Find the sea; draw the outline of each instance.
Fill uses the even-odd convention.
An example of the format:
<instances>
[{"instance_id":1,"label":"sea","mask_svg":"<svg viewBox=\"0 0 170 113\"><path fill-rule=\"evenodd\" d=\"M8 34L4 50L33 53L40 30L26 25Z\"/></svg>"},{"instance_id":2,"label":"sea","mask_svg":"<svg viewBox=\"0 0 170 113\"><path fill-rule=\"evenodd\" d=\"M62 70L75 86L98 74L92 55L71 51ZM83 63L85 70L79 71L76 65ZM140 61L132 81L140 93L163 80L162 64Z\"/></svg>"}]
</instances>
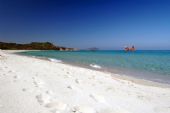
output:
<instances>
[{"instance_id":1,"label":"sea","mask_svg":"<svg viewBox=\"0 0 170 113\"><path fill-rule=\"evenodd\" d=\"M134 52L126 52L122 50L107 50L89 51L85 50L79 51L60 51L51 50L47 51L30 51L17 53L24 55L37 57L41 58L45 58L53 62L61 62L80 66L97 70L106 71L124 76L124 75L152 81L157 82L163 83L170 84L170 50L138 50Z\"/></svg>"}]
</instances>

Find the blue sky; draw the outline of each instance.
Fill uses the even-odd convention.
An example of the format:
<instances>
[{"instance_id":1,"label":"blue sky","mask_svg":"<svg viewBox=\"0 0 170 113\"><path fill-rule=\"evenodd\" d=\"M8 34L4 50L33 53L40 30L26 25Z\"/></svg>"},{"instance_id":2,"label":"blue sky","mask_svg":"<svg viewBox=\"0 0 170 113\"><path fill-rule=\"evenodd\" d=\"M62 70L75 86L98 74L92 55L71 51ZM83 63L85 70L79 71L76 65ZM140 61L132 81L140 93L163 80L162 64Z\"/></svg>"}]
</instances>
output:
<instances>
[{"instance_id":1,"label":"blue sky","mask_svg":"<svg viewBox=\"0 0 170 113\"><path fill-rule=\"evenodd\" d=\"M0 41L14 42L23 43L27 43L35 41L49 41L55 43L53 44L60 45L70 47L82 48L97 47L101 49L122 49L125 45L129 46L134 45L139 49L170 49L170 0L104 0L0 0Z\"/></svg>"}]
</instances>

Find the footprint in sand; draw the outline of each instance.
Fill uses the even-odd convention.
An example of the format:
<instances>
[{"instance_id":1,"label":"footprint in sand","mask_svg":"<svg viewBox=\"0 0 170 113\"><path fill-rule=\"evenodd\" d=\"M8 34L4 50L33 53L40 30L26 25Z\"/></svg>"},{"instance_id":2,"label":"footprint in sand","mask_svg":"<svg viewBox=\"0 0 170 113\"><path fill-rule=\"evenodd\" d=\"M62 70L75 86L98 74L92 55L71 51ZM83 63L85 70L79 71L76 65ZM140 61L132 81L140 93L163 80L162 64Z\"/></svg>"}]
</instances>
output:
<instances>
[{"instance_id":1,"label":"footprint in sand","mask_svg":"<svg viewBox=\"0 0 170 113\"><path fill-rule=\"evenodd\" d=\"M152 99L148 96L142 95L143 94L138 94L137 97L138 99L143 100L150 101Z\"/></svg>"},{"instance_id":2,"label":"footprint in sand","mask_svg":"<svg viewBox=\"0 0 170 113\"><path fill-rule=\"evenodd\" d=\"M41 79L35 78L33 76L32 80L33 78L33 85L34 83L35 87L39 87L40 88L44 87L44 83L45 85L44 81L40 80Z\"/></svg>"},{"instance_id":3,"label":"footprint in sand","mask_svg":"<svg viewBox=\"0 0 170 113\"><path fill-rule=\"evenodd\" d=\"M48 90L44 93L51 95L55 94L50 90Z\"/></svg>"},{"instance_id":4,"label":"footprint in sand","mask_svg":"<svg viewBox=\"0 0 170 113\"><path fill-rule=\"evenodd\" d=\"M71 85L67 86L68 89L71 89L76 91L80 91L80 89L75 86Z\"/></svg>"},{"instance_id":5,"label":"footprint in sand","mask_svg":"<svg viewBox=\"0 0 170 113\"><path fill-rule=\"evenodd\" d=\"M52 97L46 94L40 94L36 96L36 98L39 104L42 105L49 103L50 103L51 98Z\"/></svg>"},{"instance_id":6,"label":"footprint in sand","mask_svg":"<svg viewBox=\"0 0 170 113\"><path fill-rule=\"evenodd\" d=\"M12 77L15 79L17 79L20 78L16 75Z\"/></svg>"},{"instance_id":7,"label":"footprint in sand","mask_svg":"<svg viewBox=\"0 0 170 113\"><path fill-rule=\"evenodd\" d=\"M25 92L28 90L25 88L23 88L22 91Z\"/></svg>"},{"instance_id":8,"label":"footprint in sand","mask_svg":"<svg viewBox=\"0 0 170 113\"><path fill-rule=\"evenodd\" d=\"M115 92L115 88L113 87L109 87L104 91L110 91Z\"/></svg>"},{"instance_id":9,"label":"footprint in sand","mask_svg":"<svg viewBox=\"0 0 170 113\"><path fill-rule=\"evenodd\" d=\"M16 75L12 77L14 78L13 82L16 82L20 77Z\"/></svg>"},{"instance_id":10,"label":"footprint in sand","mask_svg":"<svg viewBox=\"0 0 170 113\"><path fill-rule=\"evenodd\" d=\"M71 78L73 76L69 75L65 75L66 78Z\"/></svg>"},{"instance_id":11,"label":"footprint in sand","mask_svg":"<svg viewBox=\"0 0 170 113\"><path fill-rule=\"evenodd\" d=\"M66 110L67 106L67 104L60 102L56 102L58 101L54 102L56 101L48 103L44 106L47 108L51 109L51 112L54 113L59 112L59 113L65 110Z\"/></svg>"},{"instance_id":12,"label":"footprint in sand","mask_svg":"<svg viewBox=\"0 0 170 113\"><path fill-rule=\"evenodd\" d=\"M51 112L54 113L60 113L66 109L67 108L67 104L60 102L56 101L50 94L54 93L51 91L46 91L45 94L41 94L36 96L36 98L39 104L42 105L47 108L50 109Z\"/></svg>"},{"instance_id":13,"label":"footprint in sand","mask_svg":"<svg viewBox=\"0 0 170 113\"><path fill-rule=\"evenodd\" d=\"M106 101L104 97L100 95L92 94L88 95L94 100L97 102L102 103L106 103Z\"/></svg>"},{"instance_id":14,"label":"footprint in sand","mask_svg":"<svg viewBox=\"0 0 170 113\"><path fill-rule=\"evenodd\" d=\"M80 80L79 79L75 79L75 81L78 85L80 82Z\"/></svg>"},{"instance_id":15,"label":"footprint in sand","mask_svg":"<svg viewBox=\"0 0 170 113\"><path fill-rule=\"evenodd\" d=\"M8 73L12 73L12 70L9 70Z\"/></svg>"},{"instance_id":16,"label":"footprint in sand","mask_svg":"<svg viewBox=\"0 0 170 113\"><path fill-rule=\"evenodd\" d=\"M77 106L73 108L71 113L97 113L92 107L86 106Z\"/></svg>"}]
</instances>

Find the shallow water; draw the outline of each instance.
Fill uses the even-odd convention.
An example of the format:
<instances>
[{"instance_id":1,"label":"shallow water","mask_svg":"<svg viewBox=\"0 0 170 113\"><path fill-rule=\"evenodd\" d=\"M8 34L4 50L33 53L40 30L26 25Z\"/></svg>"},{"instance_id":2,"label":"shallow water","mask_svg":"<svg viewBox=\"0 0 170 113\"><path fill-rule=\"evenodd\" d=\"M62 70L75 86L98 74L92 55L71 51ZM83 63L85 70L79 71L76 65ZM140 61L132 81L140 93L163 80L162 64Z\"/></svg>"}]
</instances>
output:
<instances>
[{"instance_id":1,"label":"shallow water","mask_svg":"<svg viewBox=\"0 0 170 113\"><path fill-rule=\"evenodd\" d=\"M144 79L149 79L155 81L161 82L168 83L170 84L170 50L141 50L134 52L129 52L129 53L122 51L111 51L107 50L109 51L94 51L96 52L88 51L77 51L71 52L51 51L31 51L19 53L21 54L34 56L52 58L63 61L69 63L87 66L92 66L93 68L97 67L101 67L102 69L106 69L110 71L111 71L128 75L130 75Z\"/></svg>"}]
</instances>

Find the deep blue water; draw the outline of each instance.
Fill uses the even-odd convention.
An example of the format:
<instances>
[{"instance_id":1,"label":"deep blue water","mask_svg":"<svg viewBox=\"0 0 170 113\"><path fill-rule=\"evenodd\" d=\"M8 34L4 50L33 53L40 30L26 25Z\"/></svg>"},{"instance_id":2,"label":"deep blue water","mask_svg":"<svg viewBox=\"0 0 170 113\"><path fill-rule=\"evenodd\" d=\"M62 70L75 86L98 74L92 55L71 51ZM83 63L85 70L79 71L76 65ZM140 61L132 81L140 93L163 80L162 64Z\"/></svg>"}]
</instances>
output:
<instances>
[{"instance_id":1,"label":"deep blue water","mask_svg":"<svg viewBox=\"0 0 170 113\"><path fill-rule=\"evenodd\" d=\"M32 51L19 53L21 54L35 56L41 57L54 58L69 63L78 64L86 66L89 66L90 64L94 64L98 65L102 67L102 69L106 69L110 70L114 72L130 75L145 79L149 79L160 82L170 83L170 50L141 50L133 52L115 51L111 51L107 50L109 51L94 51L96 52L88 51L78 51L70 52L50 51Z\"/></svg>"}]
</instances>

